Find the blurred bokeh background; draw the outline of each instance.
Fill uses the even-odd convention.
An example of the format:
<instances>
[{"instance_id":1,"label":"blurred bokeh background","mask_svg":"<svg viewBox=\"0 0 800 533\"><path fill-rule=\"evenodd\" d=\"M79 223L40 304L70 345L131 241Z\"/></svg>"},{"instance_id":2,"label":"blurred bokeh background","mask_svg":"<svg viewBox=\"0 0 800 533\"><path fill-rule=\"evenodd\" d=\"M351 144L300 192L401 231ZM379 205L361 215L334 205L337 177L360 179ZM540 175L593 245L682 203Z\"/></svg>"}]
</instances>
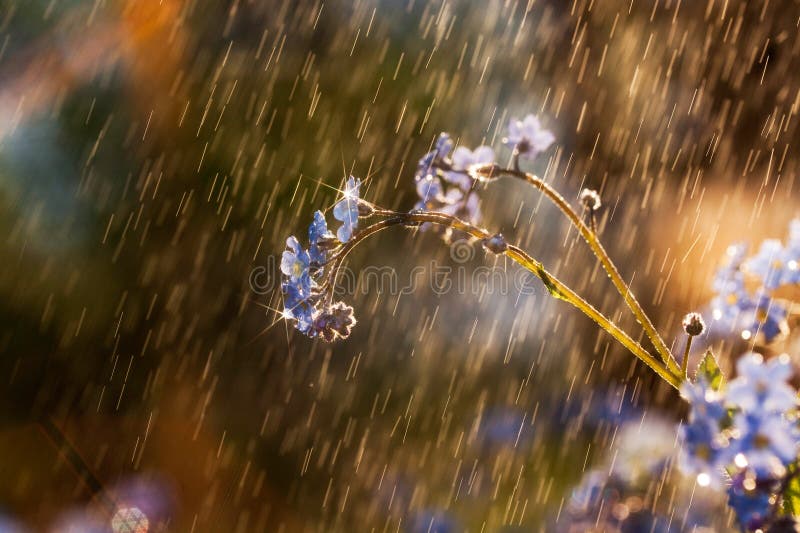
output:
<instances>
[{"instance_id":1,"label":"blurred bokeh background","mask_svg":"<svg viewBox=\"0 0 800 533\"><path fill-rule=\"evenodd\" d=\"M440 294L423 277L408 295L365 290L349 298L360 321L350 340L331 345L298 336L272 312L280 303L274 266L288 235L304 232L314 209L330 207L346 174L365 177L364 197L389 208L408 209L414 204L413 166L441 130L468 146L490 144L506 159L500 141L509 118L535 112L556 136L556 145L530 167L574 202L583 185L600 189L604 202L600 223L603 241L668 343L678 341L682 315L707 303L717 262L730 242L783 236L798 207L799 1L517 0L453 1L427 0L6 0L0 3L0 383L0 510L9 531L342 531L523 531L556 529L567 514L573 486L594 466L610 460L623 421L657 417L671 424L683 416L675 393L576 311L536 287L532 294L501 294L476 287ZM638 338L642 337L608 280L562 219L534 190L506 179L481 191L485 225L519 243ZM464 263L436 236L397 229L360 247L349 260L350 267L392 266L401 280L431 262L469 269L496 262L477 247ZM148 518L129 530L113 521L125 501ZM675 493L650 486L644 507L652 509ZM726 368L737 345L718 345ZM724 508L713 517L720 530L731 524ZM254 291L251 273L260 266L268 272Z\"/></svg>"}]
</instances>

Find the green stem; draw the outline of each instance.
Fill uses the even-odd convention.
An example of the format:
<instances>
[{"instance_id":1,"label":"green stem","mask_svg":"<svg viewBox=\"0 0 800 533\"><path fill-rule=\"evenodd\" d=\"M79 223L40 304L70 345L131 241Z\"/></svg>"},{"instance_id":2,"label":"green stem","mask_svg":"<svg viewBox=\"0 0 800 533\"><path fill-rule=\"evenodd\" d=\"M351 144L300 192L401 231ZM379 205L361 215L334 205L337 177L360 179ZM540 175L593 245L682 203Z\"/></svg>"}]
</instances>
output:
<instances>
[{"instance_id":1,"label":"green stem","mask_svg":"<svg viewBox=\"0 0 800 533\"><path fill-rule=\"evenodd\" d=\"M596 323L673 387L679 388L681 380L672 369L665 367L663 363L649 353L625 332L580 296L543 267L541 263L516 246L509 245L504 253L507 257L535 275L541 280L551 295L573 305ZM391 217L366 227L361 230L337 252L331 273L333 281L336 277L336 272L345 256L356 246L367 237L390 226L429 223L445 226L459 230L477 239L486 239L492 236L489 232L449 215L425 212L399 213L382 210L374 213L378 215Z\"/></svg>"},{"instance_id":2,"label":"green stem","mask_svg":"<svg viewBox=\"0 0 800 533\"><path fill-rule=\"evenodd\" d=\"M524 180L535 187L547 196L567 217L576 228L600 261L607 274L627 305L643 328L660 356L673 373L677 373L681 370L674 357L635 297L598 239L597 234L584 223L581 217L559 193L540 178L532 174L517 170L492 165L477 168L472 171L484 178L493 178L505 175Z\"/></svg>"},{"instance_id":3,"label":"green stem","mask_svg":"<svg viewBox=\"0 0 800 533\"><path fill-rule=\"evenodd\" d=\"M688 335L683 357L681 364L681 374L683 378L688 379L688 365L690 350L693 338L693 335Z\"/></svg>"}]
</instances>

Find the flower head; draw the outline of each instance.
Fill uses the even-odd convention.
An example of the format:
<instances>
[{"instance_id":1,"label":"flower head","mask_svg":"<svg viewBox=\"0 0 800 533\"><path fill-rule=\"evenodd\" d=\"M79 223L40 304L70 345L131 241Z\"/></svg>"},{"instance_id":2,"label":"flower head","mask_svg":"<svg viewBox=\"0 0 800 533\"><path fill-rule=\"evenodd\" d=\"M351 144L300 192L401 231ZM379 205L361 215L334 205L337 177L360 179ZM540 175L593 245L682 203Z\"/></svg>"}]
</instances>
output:
<instances>
[{"instance_id":1,"label":"flower head","mask_svg":"<svg viewBox=\"0 0 800 533\"><path fill-rule=\"evenodd\" d=\"M441 132L434 144L433 150L427 153L419 160L416 175L416 179L420 179L432 173L435 173L435 167L447 157L452 149L453 143L448 133Z\"/></svg>"},{"instance_id":2,"label":"flower head","mask_svg":"<svg viewBox=\"0 0 800 533\"><path fill-rule=\"evenodd\" d=\"M765 364L761 355L756 353L747 353L737 361L737 369L738 377L730 382L728 386L727 396L732 404L745 411L761 411L771 413L783 412L795 407L797 402L795 390L787 383L792 374L792 369L787 355L776 357Z\"/></svg>"},{"instance_id":3,"label":"flower head","mask_svg":"<svg viewBox=\"0 0 800 533\"><path fill-rule=\"evenodd\" d=\"M335 237L328 229L326 221L322 212L318 210L314 214L313 220L308 229L309 249L309 256L311 260L319 265L324 264L327 257L327 246Z\"/></svg>"},{"instance_id":4,"label":"flower head","mask_svg":"<svg viewBox=\"0 0 800 533\"><path fill-rule=\"evenodd\" d=\"M541 152L547 149L554 142L555 138L551 132L543 128L538 118L532 114L528 114L523 120L512 118L509 123L508 130L508 136L502 140L504 143L512 148L522 157L529 159L533 159Z\"/></svg>"},{"instance_id":5,"label":"flower head","mask_svg":"<svg viewBox=\"0 0 800 533\"><path fill-rule=\"evenodd\" d=\"M734 425L736 438L732 439L730 453L735 457L734 461L738 466L747 468L753 471L758 479L773 479L784 475L789 464L797 458L798 448L800 444L800 435L796 426L781 414L757 410L752 412L740 412L734 419Z\"/></svg>"},{"instance_id":6,"label":"flower head","mask_svg":"<svg viewBox=\"0 0 800 533\"><path fill-rule=\"evenodd\" d=\"M686 382L681 388L681 394L690 406L689 423L681 427L681 437L683 444L680 457L683 472L696 475L699 485L719 485L722 480L723 467L725 466L727 439L721 432L721 425L727 414L722 398L702 378L695 383Z\"/></svg>"},{"instance_id":7,"label":"flower head","mask_svg":"<svg viewBox=\"0 0 800 533\"><path fill-rule=\"evenodd\" d=\"M786 320L787 312L786 308L779 302L773 300L765 294L760 294L756 299L743 309L739 318L742 336L746 340L757 334L762 334L765 342L769 343L787 330Z\"/></svg>"},{"instance_id":8,"label":"flower head","mask_svg":"<svg viewBox=\"0 0 800 533\"><path fill-rule=\"evenodd\" d=\"M694 337L702 334L705 329L705 323L701 315L695 312L686 314L682 322L684 330L688 335Z\"/></svg>"},{"instance_id":9,"label":"flower head","mask_svg":"<svg viewBox=\"0 0 800 533\"><path fill-rule=\"evenodd\" d=\"M451 170L445 171L443 175L446 181L457 186L463 191L468 191L472 188L474 179L469 175L470 167L475 165L490 164L495 161L495 154L491 147L485 146L480 146L473 150L460 146L453 153L452 157Z\"/></svg>"},{"instance_id":10,"label":"flower head","mask_svg":"<svg viewBox=\"0 0 800 533\"><path fill-rule=\"evenodd\" d=\"M334 218L342 222L342 226L337 231L337 238L344 243L349 241L358 224L359 208L359 194L361 181L351 175L347 180L343 194L343 198L335 204L333 211Z\"/></svg>"},{"instance_id":11,"label":"flower head","mask_svg":"<svg viewBox=\"0 0 800 533\"><path fill-rule=\"evenodd\" d=\"M296 281L304 277L309 277L310 258L308 252L303 249L296 237L291 236L286 240L287 250L282 253L281 267L281 271L292 280Z\"/></svg>"},{"instance_id":12,"label":"flower head","mask_svg":"<svg viewBox=\"0 0 800 533\"><path fill-rule=\"evenodd\" d=\"M457 148L449 160L448 156L453 145L449 136L443 133L437 140L433 151L426 154L420 161L415 179L419 200L413 208L417 210L443 213L474 223L480 218L480 214L478 198L473 189L475 181L469 174L470 167L479 164L491 163L494 159L494 152L490 147L482 146L472 150L462 147ZM421 230L429 229L432 225L425 223L420 226Z\"/></svg>"},{"instance_id":13,"label":"flower head","mask_svg":"<svg viewBox=\"0 0 800 533\"><path fill-rule=\"evenodd\" d=\"M736 476L728 490L728 504L735 512L738 520L742 527L748 530L756 530L766 523L771 512L772 504L769 491L756 490L753 482L743 474Z\"/></svg>"},{"instance_id":14,"label":"flower head","mask_svg":"<svg viewBox=\"0 0 800 533\"><path fill-rule=\"evenodd\" d=\"M328 342L332 342L337 339L343 338L347 338L356 322L353 312L353 308L347 305L343 302L339 302L325 307L314 314L313 321L311 328L311 336L319 336Z\"/></svg>"},{"instance_id":15,"label":"flower head","mask_svg":"<svg viewBox=\"0 0 800 533\"><path fill-rule=\"evenodd\" d=\"M597 191L590 189L586 188L581 191L579 199L581 203L588 209L593 211L597 211L601 206L601 200L600 196Z\"/></svg>"},{"instance_id":16,"label":"flower head","mask_svg":"<svg viewBox=\"0 0 800 533\"><path fill-rule=\"evenodd\" d=\"M443 202L444 196L441 181L436 177L432 175L426 175L426 176L418 180L416 186L417 192L419 196L421 204L425 206Z\"/></svg>"},{"instance_id":17,"label":"flower head","mask_svg":"<svg viewBox=\"0 0 800 533\"><path fill-rule=\"evenodd\" d=\"M763 242L757 254L745 262L743 266L747 273L757 276L761 281L764 288L770 290L777 288L783 283L786 276L789 263L787 253L780 240L774 239L768 239Z\"/></svg>"}]
</instances>

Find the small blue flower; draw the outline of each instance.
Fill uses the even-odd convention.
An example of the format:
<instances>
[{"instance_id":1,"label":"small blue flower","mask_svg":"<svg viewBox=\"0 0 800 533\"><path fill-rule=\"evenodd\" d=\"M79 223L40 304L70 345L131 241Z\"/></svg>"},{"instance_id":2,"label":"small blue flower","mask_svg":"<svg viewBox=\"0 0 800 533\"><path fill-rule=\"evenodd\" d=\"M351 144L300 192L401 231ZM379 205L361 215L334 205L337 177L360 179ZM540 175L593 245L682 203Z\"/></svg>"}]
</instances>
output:
<instances>
[{"instance_id":1,"label":"small blue flower","mask_svg":"<svg viewBox=\"0 0 800 533\"><path fill-rule=\"evenodd\" d=\"M448 133L441 132L436 141L435 141L433 150L425 154L419 161L416 174L417 179L423 178L430 174L435 174L434 170L438 163L442 162L448 155L452 149L453 143Z\"/></svg>"},{"instance_id":2,"label":"small blue flower","mask_svg":"<svg viewBox=\"0 0 800 533\"><path fill-rule=\"evenodd\" d=\"M485 164L489 164L495 162L495 155L493 149L487 146L480 146L473 150L463 147L456 148L452 156L452 170L444 172L444 179L449 182L456 185L466 192L472 188L473 184L473 180L468 173L469 169L474 165Z\"/></svg>"},{"instance_id":3,"label":"small blue flower","mask_svg":"<svg viewBox=\"0 0 800 533\"><path fill-rule=\"evenodd\" d=\"M760 294L749 306L743 309L739 319L742 336L745 340L749 340L753 336L760 333L767 344L783 333L787 328L786 324L787 310L781 303L773 300L764 294Z\"/></svg>"},{"instance_id":4,"label":"small blue flower","mask_svg":"<svg viewBox=\"0 0 800 533\"><path fill-rule=\"evenodd\" d=\"M432 175L427 175L417 181L416 188L422 204L424 206L432 205L443 202L443 190L441 182L438 178Z\"/></svg>"},{"instance_id":5,"label":"small blue flower","mask_svg":"<svg viewBox=\"0 0 800 533\"><path fill-rule=\"evenodd\" d=\"M735 437L731 442L731 455L735 457L734 462L741 467L746 467L754 472L758 479L772 479L785 475L786 467L797 458L798 448L800 444L800 434L795 425L779 413L773 413L762 411L738 413L734 419Z\"/></svg>"},{"instance_id":6,"label":"small blue flower","mask_svg":"<svg viewBox=\"0 0 800 533\"><path fill-rule=\"evenodd\" d=\"M718 426L721 420L725 417L727 413L723 404L723 400L718 392L709 387L705 379L701 377L696 383L685 382L682 386L680 391L682 396L690 405L690 421L700 421L708 424L712 426Z\"/></svg>"},{"instance_id":7,"label":"small blue flower","mask_svg":"<svg viewBox=\"0 0 800 533\"><path fill-rule=\"evenodd\" d=\"M773 290L781 285L787 273L788 266L787 253L780 241L776 239L766 239L762 244L757 254L744 263L744 268L748 273L758 277L761 281L764 288L768 290Z\"/></svg>"},{"instance_id":8,"label":"small blue flower","mask_svg":"<svg viewBox=\"0 0 800 533\"><path fill-rule=\"evenodd\" d=\"M324 264L327 258L327 253L325 248L319 244L323 241L334 239L334 236L328 229L324 214L319 210L314 213L314 218L308 229L309 249L309 254L310 260L318 265Z\"/></svg>"},{"instance_id":9,"label":"small blue flower","mask_svg":"<svg viewBox=\"0 0 800 533\"><path fill-rule=\"evenodd\" d=\"M311 294L310 278L306 277L294 281L290 280L282 282L282 290L284 297L284 308L283 315L285 319L292 319L296 321L295 328L307 335L313 322L313 306L309 301Z\"/></svg>"},{"instance_id":10,"label":"small blue flower","mask_svg":"<svg viewBox=\"0 0 800 533\"><path fill-rule=\"evenodd\" d=\"M769 518L772 506L770 495L768 491L754 489L749 491L744 487L745 475L739 475L734 480L732 484L728 489L728 503L730 507L734 509L739 523L747 530L755 530L764 525Z\"/></svg>"},{"instance_id":11,"label":"small blue flower","mask_svg":"<svg viewBox=\"0 0 800 533\"><path fill-rule=\"evenodd\" d=\"M507 145L516 150L520 156L529 159L533 159L541 152L547 149L554 142L555 138L551 132L543 128L538 118L532 114L528 114L523 120L512 118L509 123L508 130L508 136L502 141Z\"/></svg>"},{"instance_id":12,"label":"small blue flower","mask_svg":"<svg viewBox=\"0 0 800 533\"><path fill-rule=\"evenodd\" d=\"M761 411L773 413L785 412L797 406L796 392L787 382L793 373L788 356L774 357L765 364L761 355L756 353L747 353L737 361L737 371L738 377L730 382L728 386L727 395L731 403L746 412L752 412Z\"/></svg>"},{"instance_id":13,"label":"small blue flower","mask_svg":"<svg viewBox=\"0 0 800 533\"><path fill-rule=\"evenodd\" d=\"M287 250L282 253L281 267L281 271L292 280L295 281L309 275L310 258L307 251L302 248L299 242L293 235L286 240Z\"/></svg>"},{"instance_id":14,"label":"small blue flower","mask_svg":"<svg viewBox=\"0 0 800 533\"><path fill-rule=\"evenodd\" d=\"M481 425L480 433L487 444L496 445L516 445L532 437L533 435L533 427L529 418L523 413L511 410L498 409L487 414Z\"/></svg>"},{"instance_id":15,"label":"small blue flower","mask_svg":"<svg viewBox=\"0 0 800 533\"><path fill-rule=\"evenodd\" d=\"M358 213L359 193L361 181L350 175L347 181L345 187L342 200L336 203L333 210L333 217L344 224L337 230L337 238L343 243L349 241L358 224Z\"/></svg>"},{"instance_id":16,"label":"small blue flower","mask_svg":"<svg viewBox=\"0 0 800 533\"><path fill-rule=\"evenodd\" d=\"M696 383L692 384L687 382L681 387L681 394L690 406L689 424L681 427L681 437L684 445L681 450L680 461L681 468L685 473L696 475L699 484L705 486L710 485L719 486L722 481L723 468L728 457L725 452L728 441L721 433L721 423L726 417L727 413L720 395L708 386L703 378Z\"/></svg>"},{"instance_id":17,"label":"small blue flower","mask_svg":"<svg viewBox=\"0 0 800 533\"><path fill-rule=\"evenodd\" d=\"M680 455L680 468L686 474L696 476L698 484L702 486L720 486L723 480L723 469L728 458L726 447L727 441L719 434L719 429L701 421L694 421L680 428L680 437L683 444Z\"/></svg>"}]
</instances>

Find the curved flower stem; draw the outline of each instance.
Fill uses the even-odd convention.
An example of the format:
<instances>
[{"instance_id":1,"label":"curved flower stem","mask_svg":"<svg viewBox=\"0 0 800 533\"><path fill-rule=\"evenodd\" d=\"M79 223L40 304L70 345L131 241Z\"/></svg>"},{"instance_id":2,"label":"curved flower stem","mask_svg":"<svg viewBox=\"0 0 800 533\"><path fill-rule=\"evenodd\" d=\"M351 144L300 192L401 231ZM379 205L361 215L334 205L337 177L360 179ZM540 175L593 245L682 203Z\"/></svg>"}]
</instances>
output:
<instances>
[{"instance_id":1,"label":"curved flower stem","mask_svg":"<svg viewBox=\"0 0 800 533\"><path fill-rule=\"evenodd\" d=\"M679 388L681 380L677 374L648 352L625 332L580 296L544 268L542 264L533 258L517 246L509 245L503 254L541 279L550 294L554 297L572 304L590 318L673 387ZM414 225L422 223L430 223L457 229L477 239L487 239L492 236L489 232L452 216L438 213L426 212L397 213L391 211L377 210L374 215L391 217L366 227L355 234L351 240L344 244L332 260L332 289L335 284L336 273L343 259L357 245L368 237L386 228L398 225Z\"/></svg>"},{"instance_id":2,"label":"curved flower stem","mask_svg":"<svg viewBox=\"0 0 800 533\"><path fill-rule=\"evenodd\" d=\"M504 175L524 180L535 187L547 196L567 217L576 228L600 261L607 274L627 305L643 328L663 361L673 373L679 374L681 370L674 357L635 297L598 239L597 234L584 223L581 217L555 189L535 175L511 168L502 168L497 165L487 165L473 169L473 172L484 178L495 178Z\"/></svg>"}]
</instances>

